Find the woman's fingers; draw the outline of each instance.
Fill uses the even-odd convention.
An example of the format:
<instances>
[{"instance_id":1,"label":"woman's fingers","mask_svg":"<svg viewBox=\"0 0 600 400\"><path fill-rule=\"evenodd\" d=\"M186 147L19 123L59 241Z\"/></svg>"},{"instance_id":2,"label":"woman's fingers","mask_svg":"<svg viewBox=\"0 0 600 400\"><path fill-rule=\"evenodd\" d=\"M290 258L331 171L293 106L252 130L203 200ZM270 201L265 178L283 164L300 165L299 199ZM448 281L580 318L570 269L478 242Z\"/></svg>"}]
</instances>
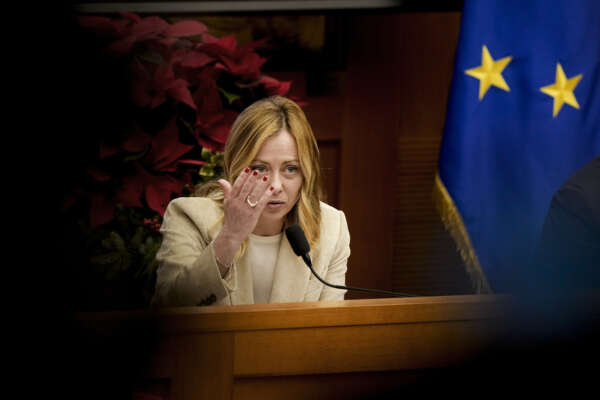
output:
<instances>
[{"instance_id":1,"label":"woman's fingers","mask_svg":"<svg viewBox=\"0 0 600 400\"><path fill-rule=\"evenodd\" d=\"M231 196L236 197L238 196L247 179L251 176L252 170L251 172L250 168L246 168L245 170L241 172L234 182L231 192L230 191Z\"/></svg>"},{"instance_id":2,"label":"woman's fingers","mask_svg":"<svg viewBox=\"0 0 600 400\"><path fill-rule=\"evenodd\" d=\"M228 198L232 190L232 187L230 183L224 179L220 179L216 182L219 184L223 191L225 199L226 198Z\"/></svg>"},{"instance_id":3,"label":"woman's fingers","mask_svg":"<svg viewBox=\"0 0 600 400\"><path fill-rule=\"evenodd\" d=\"M247 215L255 214L254 211L257 211L259 215L267 202L264 198L268 198L271 193L269 190L270 184L268 176L255 170L249 170L247 167L236 179L232 187L228 182L221 180L218 181L223 189L227 205L224 207L231 213L238 213L234 209L238 210L245 214L251 212Z\"/></svg>"},{"instance_id":4,"label":"woman's fingers","mask_svg":"<svg viewBox=\"0 0 600 400\"><path fill-rule=\"evenodd\" d=\"M247 197L251 194L254 188L261 177L258 172L259 171L254 170L249 173L249 175L243 184L239 192L236 197L237 197L241 200L246 201ZM250 199L253 201L256 199Z\"/></svg>"},{"instance_id":5,"label":"woman's fingers","mask_svg":"<svg viewBox=\"0 0 600 400\"><path fill-rule=\"evenodd\" d=\"M252 189L248 195L248 200L254 203L258 203L262 200L263 196L268 190L267 190L270 184L269 180L267 175L260 176L259 174L257 181ZM259 205L258 209L262 209L265 205Z\"/></svg>"}]
</instances>

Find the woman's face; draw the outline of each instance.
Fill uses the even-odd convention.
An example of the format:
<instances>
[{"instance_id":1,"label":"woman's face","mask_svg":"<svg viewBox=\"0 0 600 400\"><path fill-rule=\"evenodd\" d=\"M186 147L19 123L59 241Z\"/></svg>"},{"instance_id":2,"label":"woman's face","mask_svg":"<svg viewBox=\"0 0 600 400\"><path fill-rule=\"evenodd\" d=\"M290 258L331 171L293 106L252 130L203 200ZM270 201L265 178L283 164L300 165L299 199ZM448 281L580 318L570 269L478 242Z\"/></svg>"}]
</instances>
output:
<instances>
[{"instance_id":1,"label":"woman's face","mask_svg":"<svg viewBox=\"0 0 600 400\"><path fill-rule=\"evenodd\" d=\"M294 206L298 200L303 180L301 172L295 139L290 133L283 129L266 140L263 144L255 158L250 165L251 169L256 170L260 173L268 176L270 184L274 189L270 200L263 212L253 233L259 235L272 235L280 233L286 216Z\"/></svg>"}]
</instances>

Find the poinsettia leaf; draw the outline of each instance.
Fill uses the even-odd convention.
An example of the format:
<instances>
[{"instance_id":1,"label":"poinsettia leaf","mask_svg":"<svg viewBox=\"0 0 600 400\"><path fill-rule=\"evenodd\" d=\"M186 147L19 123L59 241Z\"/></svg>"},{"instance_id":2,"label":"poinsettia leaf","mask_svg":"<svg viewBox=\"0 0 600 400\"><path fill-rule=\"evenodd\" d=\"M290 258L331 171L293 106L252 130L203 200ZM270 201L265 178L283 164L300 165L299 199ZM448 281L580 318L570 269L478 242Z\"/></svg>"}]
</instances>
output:
<instances>
[{"instance_id":1,"label":"poinsettia leaf","mask_svg":"<svg viewBox=\"0 0 600 400\"><path fill-rule=\"evenodd\" d=\"M109 145L103 142L100 146L99 151L100 160L111 156L118 153L120 149L119 150L119 146Z\"/></svg>"},{"instance_id":2,"label":"poinsettia leaf","mask_svg":"<svg viewBox=\"0 0 600 400\"><path fill-rule=\"evenodd\" d=\"M201 46L206 46L206 45L215 43L219 41L219 38L211 35L212 34L206 33L203 36L203 43L198 45Z\"/></svg>"},{"instance_id":3,"label":"poinsettia leaf","mask_svg":"<svg viewBox=\"0 0 600 400\"><path fill-rule=\"evenodd\" d=\"M105 194L103 193L93 193L91 196L90 219L90 224L92 228L94 228L104 224L112 220L114 216L115 207L116 207L115 201Z\"/></svg>"},{"instance_id":4,"label":"poinsettia leaf","mask_svg":"<svg viewBox=\"0 0 600 400\"><path fill-rule=\"evenodd\" d=\"M152 98L149 105L153 109L161 105L165 102L167 98L165 95L161 94L157 94L156 96L152 97Z\"/></svg>"},{"instance_id":5,"label":"poinsettia leaf","mask_svg":"<svg viewBox=\"0 0 600 400\"><path fill-rule=\"evenodd\" d=\"M210 55L215 56L224 55L233 56L237 47L237 41L234 35L224 36L226 37L219 38L215 41L210 39L213 37L204 34L203 38L204 42L198 48Z\"/></svg>"},{"instance_id":6,"label":"poinsettia leaf","mask_svg":"<svg viewBox=\"0 0 600 400\"><path fill-rule=\"evenodd\" d=\"M131 34L136 36L140 38L146 38L149 36L155 35L163 33L168 29L169 25L165 20L157 16L152 16L143 18L136 24L132 27Z\"/></svg>"},{"instance_id":7,"label":"poinsettia leaf","mask_svg":"<svg viewBox=\"0 0 600 400\"><path fill-rule=\"evenodd\" d=\"M197 106L198 111L196 124L205 123L203 124L209 123L210 120L215 120L215 115L220 115L223 105L216 82L210 77L206 77L206 79L201 80L198 85L192 96Z\"/></svg>"},{"instance_id":8,"label":"poinsettia leaf","mask_svg":"<svg viewBox=\"0 0 600 400\"><path fill-rule=\"evenodd\" d=\"M136 126L129 137L125 141L121 146L122 149L129 152L136 153L143 151L147 148L153 138L149 135L138 126Z\"/></svg>"},{"instance_id":9,"label":"poinsettia leaf","mask_svg":"<svg viewBox=\"0 0 600 400\"><path fill-rule=\"evenodd\" d=\"M225 70L223 71L231 72L229 67L225 65L225 64L221 62L217 62L215 65L215 69L220 70Z\"/></svg>"},{"instance_id":10,"label":"poinsettia leaf","mask_svg":"<svg viewBox=\"0 0 600 400\"><path fill-rule=\"evenodd\" d=\"M106 172L96 168L88 168L87 172L93 179L99 182L105 182L110 180L111 176L111 175Z\"/></svg>"},{"instance_id":11,"label":"poinsettia leaf","mask_svg":"<svg viewBox=\"0 0 600 400\"><path fill-rule=\"evenodd\" d=\"M129 155L124 157L123 160L124 162L128 162L138 160L144 157L148 152L150 148L150 146L147 146L145 149L139 152L135 153Z\"/></svg>"},{"instance_id":12,"label":"poinsettia leaf","mask_svg":"<svg viewBox=\"0 0 600 400\"><path fill-rule=\"evenodd\" d=\"M212 126L206 130L207 135L214 141L220 143L225 144L231 127L231 125L226 123L219 123Z\"/></svg>"},{"instance_id":13,"label":"poinsettia leaf","mask_svg":"<svg viewBox=\"0 0 600 400\"><path fill-rule=\"evenodd\" d=\"M189 68L199 68L204 66L216 60L216 58L212 57L207 54L203 52L197 51L192 51L182 57L179 63L181 66Z\"/></svg>"},{"instance_id":14,"label":"poinsettia leaf","mask_svg":"<svg viewBox=\"0 0 600 400\"><path fill-rule=\"evenodd\" d=\"M179 101L187 105L195 110L198 109L196 105L189 90L188 85L186 81L182 79L176 79L172 84L167 90L168 95L174 99Z\"/></svg>"},{"instance_id":15,"label":"poinsettia leaf","mask_svg":"<svg viewBox=\"0 0 600 400\"><path fill-rule=\"evenodd\" d=\"M222 114L222 118L216 123L204 129L204 133L213 141L218 143L225 144L230 131L232 125L238 113L231 110L223 110Z\"/></svg>"},{"instance_id":16,"label":"poinsettia leaf","mask_svg":"<svg viewBox=\"0 0 600 400\"><path fill-rule=\"evenodd\" d=\"M262 75L260 78L260 83L263 84L266 90L269 95L276 95L285 96L289 91L291 87L291 81L279 81L271 76Z\"/></svg>"},{"instance_id":17,"label":"poinsettia leaf","mask_svg":"<svg viewBox=\"0 0 600 400\"><path fill-rule=\"evenodd\" d=\"M162 217L170 200L172 193L180 193L181 189L183 186L181 182L179 182L173 177L169 175L161 175L157 176L153 176L146 186L145 193L147 203L150 208L159 213Z\"/></svg>"},{"instance_id":18,"label":"poinsettia leaf","mask_svg":"<svg viewBox=\"0 0 600 400\"><path fill-rule=\"evenodd\" d=\"M128 12L119 12L118 14L125 19L127 19L136 23L138 23L143 19L136 14Z\"/></svg>"},{"instance_id":19,"label":"poinsettia leaf","mask_svg":"<svg viewBox=\"0 0 600 400\"><path fill-rule=\"evenodd\" d=\"M167 36L182 37L186 37L200 35L204 34L207 30L206 25L197 21L182 21L168 26L165 33Z\"/></svg>"},{"instance_id":20,"label":"poinsettia leaf","mask_svg":"<svg viewBox=\"0 0 600 400\"><path fill-rule=\"evenodd\" d=\"M172 46L175 43L179 41L179 39L175 37L168 37L166 38L162 38L157 40L157 42L164 46L168 48Z\"/></svg>"},{"instance_id":21,"label":"poinsettia leaf","mask_svg":"<svg viewBox=\"0 0 600 400\"><path fill-rule=\"evenodd\" d=\"M131 49L137 40L136 36L131 35L121 39L115 41L108 46L107 49L109 52L117 54L124 54L129 53Z\"/></svg>"},{"instance_id":22,"label":"poinsettia leaf","mask_svg":"<svg viewBox=\"0 0 600 400\"><path fill-rule=\"evenodd\" d=\"M283 81L277 89L275 93L276 94L280 96L285 96L289 91L291 87L291 81Z\"/></svg>"},{"instance_id":23,"label":"poinsettia leaf","mask_svg":"<svg viewBox=\"0 0 600 400\"><path fill-rule=\"evenodd\" d=\"M229 70L234 76L239 76L247 80L253 79L258 77L262 66L266 61L266 59L261 57L256 53L248 53L239 58L232 58L225 55L220 56L220 58Z\"/></svg>"},{"instance_id":24,"label":"poinsettia leaf","mask_svg":"<svg viewBox=\"0 0 600 400\"><path fill-rule=\"evenodd\" d=\"M157 135L153 138L151 151L149 153L147 158L154 170L159 171L169 167L177 159L191 150L195 146L182 144L178 139L179 135L178 130L177 121L174 116Z\"/></svg>"},{"instance_id":25,"label":"poinsettia leaf","mask_svg":"<svg viewBox=\"0 0 600 400\"><path fill-rule=\"evenodd\" d=\"M122 183L115 196L115 201L127 207L143 207L141 200L144 188L145 176L139 174L137 175L132 175L124 177Z\"/></svg>"},{"instance_id":26,"label":"poinsettia leaf","mask_svg":"<svg viewBox=\"0 0 600 400\"><path fill-rule=\"evenodd\" d=\"M166 89L171 86L172 82L175 80L172 62L169 61L164 63L157 68L154 75L154 82L157 87Z\"/></svg>"},{"instance_id":27,"label":"poinsettia leaf","mask_svg":"<svg viewBox=\"0 0 600 400\"><path fill-rule=\"evenodd\" d=\"M201 166L207 163L205 162L207 161L188 159L182 159L177 161L178 163L190 165L196 165Z\"/></svg>"},{"instance_id":28,"label":"poinsettia leaf","mask_svg":"<svg viewBox=\"0 0 600 400\"><path fill-rule=\"evenodd\" d=\"M288 99L289 97L291 101L292 99L298 106L303 107L307 106L310 103L297 96L289 95L288 94Z\"/></svg>"},{"instance_id":29,"label":"poinsettia leaf","mask_svg":"<svg viewBox=\"0 0 600 400\"><path fill-rule=\"evenodd\" d=\"M199 144L204 148L205 148L212 151L223 151L224 149L224 144L220 143L218 143L205 136L201 135L199 135L197 139Z\"/></svg>"}]
</instances>

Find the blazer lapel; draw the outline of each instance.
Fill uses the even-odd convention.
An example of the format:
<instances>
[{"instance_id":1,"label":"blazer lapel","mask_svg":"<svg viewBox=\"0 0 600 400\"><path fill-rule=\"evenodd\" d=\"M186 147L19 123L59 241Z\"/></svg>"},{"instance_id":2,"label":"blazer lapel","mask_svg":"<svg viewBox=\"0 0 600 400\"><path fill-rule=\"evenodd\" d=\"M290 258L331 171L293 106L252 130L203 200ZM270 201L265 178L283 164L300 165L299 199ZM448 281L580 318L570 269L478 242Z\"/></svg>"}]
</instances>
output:
<instances>
[{"instance_id":1,"label":"blazer lapel","mask_svg":"<svg viewBox=\"0 0 600 400\"><path fill-rule=\"evenodd\" d=\"M272 289L269 302L272 303L303 301L310 276L310 270L305 264L301 257L295 255L285 235L283 235L280 245Z\"/></svg>"},{"instance_id":2,"label":"blazer lapel","mask_svg":"<svg viewBox=\"0 0 600 400\"><path fill-rule=\"evenodd\" d=\"M239 304L254 304L253 279L252 266L248 262L247 256L243 255L238 261L236 266L237 280L237 286L236 290L232 292L232 304L236 305Z\"/></svg>"}]
</instances>

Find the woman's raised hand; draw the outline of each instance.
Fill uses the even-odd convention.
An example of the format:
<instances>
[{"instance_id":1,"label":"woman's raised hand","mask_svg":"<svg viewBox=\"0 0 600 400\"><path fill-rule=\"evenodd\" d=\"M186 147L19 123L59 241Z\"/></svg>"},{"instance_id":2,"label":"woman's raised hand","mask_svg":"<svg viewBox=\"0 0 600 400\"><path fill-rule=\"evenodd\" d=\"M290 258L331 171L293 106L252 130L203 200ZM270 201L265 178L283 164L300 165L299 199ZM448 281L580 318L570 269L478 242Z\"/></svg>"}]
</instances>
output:
<instances>
[{"instance_id":1,"label":"woman's raised hand","mask_svg":"<svg viewBox=\"0 0 600 400\"><path fill-rule=\"evenodd\" d=\"M269 186L269 180L267 176L247 167L237 178L232 187L229 182L223 179L217 180L224 193L223 207L224 211L223 227L212 245L223 276L232 260L240 245L255 228L262 213L272 194L273 188Z\"/></svg>"}]
</instances>

